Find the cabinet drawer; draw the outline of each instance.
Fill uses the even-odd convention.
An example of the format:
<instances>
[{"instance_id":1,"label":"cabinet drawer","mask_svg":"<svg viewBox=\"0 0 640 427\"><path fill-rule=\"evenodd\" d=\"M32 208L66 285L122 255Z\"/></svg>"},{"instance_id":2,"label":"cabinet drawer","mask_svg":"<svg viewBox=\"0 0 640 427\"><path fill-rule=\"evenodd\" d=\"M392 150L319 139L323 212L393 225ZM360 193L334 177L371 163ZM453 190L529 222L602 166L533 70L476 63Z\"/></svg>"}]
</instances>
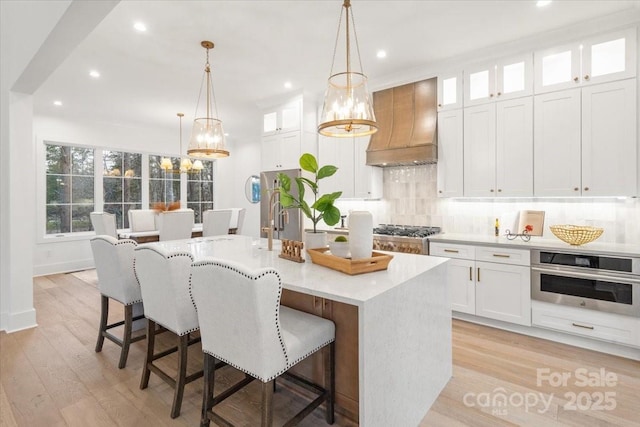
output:
<instances>
[{"instance_id":1,"label":"cabinet drawer","mask_svg":"<svg viewBox=\"0 0 640 427\"><path fill-rule=\"evenodd\" d=\"M429 249L429 254L435 256L439 256L451 258L464 259L468 259L473 260L475 256L475 247L471 246L455 244L430 242Z\"/></svg>"},{"instance_id":2,"label":"cabinet drawer","mask_svg":"<svg viewBox=\"0 0 640 427\"><path fill-rule=\"evenodd\" d=\"M640 347L640 318L602 312L534 301L532 305L532 325L567 332L573 334L616 343Z\"/></svg>"},{"instance_id":3,"label":"cabinet drawer","mask_svg":"<svg viewBox=\"0 0 640 427\"><path fill-rule=\"evenodd\" d=\"M476 261L481 261L515 265L530 266L530 251L528 250L494 247L476 247L475 252L475 257Z\"/></svg>"}]
</instances>

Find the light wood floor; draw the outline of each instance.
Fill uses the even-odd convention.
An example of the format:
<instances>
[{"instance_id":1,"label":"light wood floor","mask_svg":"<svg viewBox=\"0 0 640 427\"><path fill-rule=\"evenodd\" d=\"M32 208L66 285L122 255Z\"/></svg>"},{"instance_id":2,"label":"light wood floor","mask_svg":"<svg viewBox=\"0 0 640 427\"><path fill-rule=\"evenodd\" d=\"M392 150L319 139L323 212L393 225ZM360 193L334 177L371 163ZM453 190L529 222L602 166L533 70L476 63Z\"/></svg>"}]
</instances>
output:
<instances>
[{"instance_id":1,"label":"light wood floor","mask_svg":"<svg viewBox=\"0 0 640 427\"><path fill-rule=\"evenodd\" d=\"M149 388L143 391L138 388L144 355L144 342L133 343L126 368L121 370L116 367L120 348L106 340L102 353L95 353L94 348L99 317L99 294L96 287L95 272L91 271L34 278L34 300L39 327L11 334L0 333L0 426L146 426L199 426L202 379L186 386L181 416L173 421L169 416L173 390L152 374ZM453 321L454 376L419 426L498 426L509 425L546 426L640 426L640 362L607 355L459 321ZM251 426L259 425L259 387L254 382L244 391L226 401L220 412L238 425ZM279 387L274 399L277 425L307 403L285 387ZM593 373L603 369L616 375L616 384L608 387L580 387L575 376L578 368L586 368ZM593 404L585 399L608 391L616 406L614 410L570 409L570 393L582 394L577 403L588 409ZM547 367L550 373L571 373L566 386L553 387L547 381L537 386L536 371ZM226 366L216 376L216 381L225 384L243 376ZM303 426L325 426L322 412L317 410L303 422ZM194 346L190 359L190 371L196 369L201 362L200 348ZM491 399L501 395L507 396L507 406L491 405ZM122 316L122 308L113 303L111 321ZM162 345L170 346L172 337L168 333L160 335ZM538 404L527 409L520 403L527 398L532 405L537 397ZM352 426L347 420L339 417L335 425ZM540 401L540 395L551 402L547 409ZM166 362L165 367L175 366L174 359Z\"/></svg>"}]
</instances>

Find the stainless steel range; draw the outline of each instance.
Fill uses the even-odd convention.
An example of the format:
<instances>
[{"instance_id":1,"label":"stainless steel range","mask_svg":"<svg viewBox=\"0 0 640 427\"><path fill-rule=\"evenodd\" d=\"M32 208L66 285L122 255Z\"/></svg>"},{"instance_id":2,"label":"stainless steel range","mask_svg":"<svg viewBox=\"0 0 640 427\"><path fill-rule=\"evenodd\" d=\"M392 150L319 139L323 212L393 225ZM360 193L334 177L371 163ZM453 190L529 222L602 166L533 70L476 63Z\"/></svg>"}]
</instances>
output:
<instances>
[{"instance_id":1,"label":"stainless steel range","mask_svg":"<svg viewBox=\"0 0 640 427\"><path fill-rule=\"evenodd\" d=\"M373 230L373 248L379 250L428 255L429 253L428 236L440 233L440 227L381 224Z\"/></svg>"}]
</instances>

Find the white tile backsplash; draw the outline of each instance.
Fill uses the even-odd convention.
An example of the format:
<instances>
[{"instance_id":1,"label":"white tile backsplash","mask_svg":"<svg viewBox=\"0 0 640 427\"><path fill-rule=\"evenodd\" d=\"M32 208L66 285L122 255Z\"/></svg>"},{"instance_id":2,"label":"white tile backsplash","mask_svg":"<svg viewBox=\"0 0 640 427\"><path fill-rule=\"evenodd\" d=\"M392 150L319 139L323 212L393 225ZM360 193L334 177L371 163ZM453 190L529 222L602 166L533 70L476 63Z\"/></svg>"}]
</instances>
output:
<instances>
[{"instance_id":1,"label":"white tile backsplash","mask_svg":"<svg viewBox=\"0 0 640 427\"><path fill-rule=\"evenodd\" d=\"M617 199L613 198L600 199L596 198L494 199L448 199L438 198L436 189L437 165L385 168L384 173L383 201L338 201L337 205L345 215L350 210L367 210L373 213L374 224L381 223L412 225L430 225L442 227L444 232L457 233L470 233L482 235L493 235L495 218L507 213L523 210L545 210L545 228L543 238L555 238L547 226L555 224L570 224L589 225L601 227L605 230L599 241L617 243L638 243L640 239L640 198ZM502 224L501 232L505 231Z\"/></svg>"}]
</instances>

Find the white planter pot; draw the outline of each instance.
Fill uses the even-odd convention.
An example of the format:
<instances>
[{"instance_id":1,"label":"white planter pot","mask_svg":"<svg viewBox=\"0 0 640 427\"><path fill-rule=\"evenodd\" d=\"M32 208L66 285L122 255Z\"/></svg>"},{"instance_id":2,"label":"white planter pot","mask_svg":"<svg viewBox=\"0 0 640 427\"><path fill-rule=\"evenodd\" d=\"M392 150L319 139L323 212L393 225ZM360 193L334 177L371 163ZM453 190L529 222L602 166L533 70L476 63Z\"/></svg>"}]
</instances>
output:
<instances>
[{"instance_id":1,"label":"white planter pot","mask_svg":"<svg viewBox=\"0 0 640 427\"><path fill-rule=\"evenodd\" d=\"M305 258L310 261L310 257L306 253L306 249L325 248L327 245L327 232L323 231L315 233L311 232L306 232L305 230L304 239Z\"/></svg>"}]
</instances>

